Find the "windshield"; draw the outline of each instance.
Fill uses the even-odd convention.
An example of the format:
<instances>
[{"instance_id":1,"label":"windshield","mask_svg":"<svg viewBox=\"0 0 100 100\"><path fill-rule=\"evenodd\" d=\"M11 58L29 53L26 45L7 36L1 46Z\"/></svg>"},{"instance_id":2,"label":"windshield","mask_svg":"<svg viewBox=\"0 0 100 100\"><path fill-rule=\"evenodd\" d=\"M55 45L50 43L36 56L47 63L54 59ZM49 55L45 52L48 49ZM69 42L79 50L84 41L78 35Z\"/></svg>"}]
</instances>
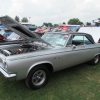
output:
<instances>
[{"instance_id":1,"label":"windshield","mask_svg":"<svg viewBox=\"0 0 100 100\"><path fill-rule=\"evenodd\" d=\"M68 38L68 35L67 34L53 33L45 33L41 38L47 42L54 46L64 46Z\"/></svg>"}]
</instances>

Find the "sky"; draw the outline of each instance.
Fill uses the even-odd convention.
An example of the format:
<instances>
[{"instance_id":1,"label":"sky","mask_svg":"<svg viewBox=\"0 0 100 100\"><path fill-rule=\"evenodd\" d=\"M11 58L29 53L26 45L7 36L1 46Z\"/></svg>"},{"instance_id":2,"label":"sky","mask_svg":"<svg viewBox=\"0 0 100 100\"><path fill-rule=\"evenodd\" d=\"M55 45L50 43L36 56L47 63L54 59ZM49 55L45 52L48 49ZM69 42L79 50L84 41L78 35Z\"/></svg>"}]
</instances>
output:
<instances>
[{"instance_id":1,"label":"sky","mask_svg":"<svg viewBox=\"0 0 100 100\"><path fill-rule=\"evenodd\" d=\"M41 25L45 22L49 23L57 24L65 22L67 24L68 21L73 18L77 18L84 23L88 22L92 22L90 21L100 18L100 0L0 0L0 16L4 16L7 15L15 19L15 16L18 16L20 20L24 17L27 17L30 23L37 25Z\"/></svg>"}]
</instances>

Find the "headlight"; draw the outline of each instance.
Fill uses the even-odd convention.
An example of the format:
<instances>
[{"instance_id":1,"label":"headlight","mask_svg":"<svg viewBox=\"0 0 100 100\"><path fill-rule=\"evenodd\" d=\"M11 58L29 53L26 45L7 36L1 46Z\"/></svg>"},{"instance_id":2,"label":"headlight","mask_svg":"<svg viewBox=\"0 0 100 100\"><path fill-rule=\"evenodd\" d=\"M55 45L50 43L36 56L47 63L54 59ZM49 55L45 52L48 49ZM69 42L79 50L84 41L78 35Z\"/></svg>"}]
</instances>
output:
<instances>
[{"instance_id":1,"label":"headlight","mask_svg":"<svg viewBox=\"0 0 100 100\"><path fill-rule=\"evenodd\" d=\"M5 58L3 61L4 69L7 70L7 63Z\"/></svg>"},{"instance_id":2,"label":"headlight","mask_svg":"<svg viewBox=\"0 0 100 100\"><path fill-rule=\"evenodd\" d=\"M7 64L8 63L4 62L4 68L7 69Z\"/></svg>"}]
</instances>

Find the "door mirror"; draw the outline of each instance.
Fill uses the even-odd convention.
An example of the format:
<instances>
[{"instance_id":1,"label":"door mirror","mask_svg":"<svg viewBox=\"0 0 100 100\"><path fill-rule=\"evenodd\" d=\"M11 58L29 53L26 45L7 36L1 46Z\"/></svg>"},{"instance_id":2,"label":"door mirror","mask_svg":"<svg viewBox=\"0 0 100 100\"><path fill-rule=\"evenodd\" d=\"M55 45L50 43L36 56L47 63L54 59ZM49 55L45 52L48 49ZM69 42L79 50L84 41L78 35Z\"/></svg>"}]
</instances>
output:
<instances>
[{"instance_id":1,"label":"door mirror","mask_svg":"<svg viewBox=\"0 0 100 100\"><path fill-rule=\"evenodd\" d=\"M72 49L75 49L76 47L76 45L72 45Z\"/></svg>"}]
</instances>

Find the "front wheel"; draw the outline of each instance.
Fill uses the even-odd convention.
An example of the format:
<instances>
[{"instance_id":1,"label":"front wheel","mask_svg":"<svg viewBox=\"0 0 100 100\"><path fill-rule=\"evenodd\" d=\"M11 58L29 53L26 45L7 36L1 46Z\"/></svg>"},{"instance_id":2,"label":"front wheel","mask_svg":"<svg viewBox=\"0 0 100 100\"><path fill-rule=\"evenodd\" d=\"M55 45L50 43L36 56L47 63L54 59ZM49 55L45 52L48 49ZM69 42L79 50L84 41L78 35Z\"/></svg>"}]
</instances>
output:
<instances>
[{"instance_id":1,"label":"front wheel","mask_svg":"<svg viewBox=\"0 0 100 100\"><path fill-rule=\"evenodd\" d=\"M48 82L49 76L49 72L47 68L45 66L41 65L39 66L37 66L31 70L25 81L26 84L29 88L34 89L38 89L42 87Z\"/></svg>"}]
</instances>

